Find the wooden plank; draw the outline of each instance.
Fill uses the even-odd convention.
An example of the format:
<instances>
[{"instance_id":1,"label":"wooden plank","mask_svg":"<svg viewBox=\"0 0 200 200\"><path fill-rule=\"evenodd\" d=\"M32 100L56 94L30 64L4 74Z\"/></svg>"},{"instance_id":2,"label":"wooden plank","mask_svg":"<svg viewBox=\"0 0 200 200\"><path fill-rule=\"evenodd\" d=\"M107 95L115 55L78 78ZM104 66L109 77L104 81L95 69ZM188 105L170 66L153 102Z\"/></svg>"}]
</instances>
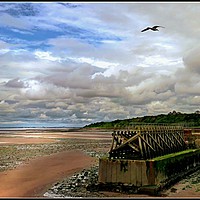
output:
<instances>
[{"instance_id":1,"label":"wooden plank","mask_svg":"<svg viewBox=\"0 0 200 200\"><path fill-rule=\"evenodd\" d=\"M111 182L114 183L118 182L117 181L117 174L118 176L117 171L117 164L116 160L112 160L112 178Z\"/></svg>"},{"instance_id":2,"label":"wooden plank","mask_svg":"<svg viewBox=\"0 0 200 200\"><path fill-rule=\"evenodd\" d=\"M176 134L175 133L171 135L173 136L171 137L174 137L176 141L180 144L181 147L182 145L182 144L176 136L175 137Z\"/></svg>"},{"instance_id":3,"label":"wooden plank","mask_svg":"<svg viewBox=\"0 0 200 200\"><path fill-rule=\"evenodd\" d=\"M170 147L166 142L160 135L161 134L156 135L162 140L164 145L166 145L169 149Z\"/></svg>"},{"instance_id":4,"label":"wooden plank","mask_svg":"<svg viewBox=\"0 0 200 200\"><path fill-rule=\"evenodd\" d=\"M137 172L136 165L136 161L131 161L131 174L130 179L131 185L132 183L135 187L136 186Z\"/></svg>"},{"instance_id":5,"label":"wooden plank","mask_svg":"<svg viewBox=\"0 0 200 200\"><path fill-rule=\"evenodd\" d=\"M136 144L129 144L131 143L127 144L134 150L137 152L141 152L140 151L137 147L133 146Z\"/></svg>"},{"instance_id":6,"label":"wooden plank","mask_svg":"<svg viewBox=\"0 0 200 200\"><path fill-rule=\"evenodd\" d=\"M123 168L121 168L121 174L122 176L121 175L122 179L122 183L129 183L130 181L131 172L128 160L121 160L121 166L123 166Z\"/></svg>"},{"instance_id":7,"label":"wooden plank","mask_svg":"<svg viewBox=\"0 0 200 200\"><path fill-rule=\"evenodd\" d=\"M155 144L150 136L150 135L151 134L149 130L147 135L146 133L146 139L147 141L152 147L155 151L153 153L150 149L150 147L148 147L149 156L147 157L152 158L153 158L156 151Z\"/></svg>"},{"instance_id":8,"label":"wooden plank","mask_svg":"<svg viewBox=\"0 0 200 200\"><path fill-rule=\"evenodd\" d=\"M149 152L148 151L148 147L145 142L143 142L144 150L145 154L145 158L148 158ZM146 141L146 134L144 133L139 136L142 137L144 140L143 141Z\"/></svg>"},{"instance_id":9,"label":"wooden plank","mask_svg":"<svg viewBox=\"0 0 200 200\"><path fill-rule=\"evenodd\" d=\"M145 161L141 161L141 178L142 186L147 185L148 185L148 180L147 175L146 171L147 172L146 162Z\"/></svg>"},{"instance_id":10,"label":"wooden plank","mask_svg":"<svg viewBox=\"0 0 200 200\"><path fill-rule=\"evenodd\" d=\"M117 168L116 166L117 174L117 183L123 183L123 174L121 168L121 162L122 161L118 160L116 162Z\"/></svg>"},{"instance_id":11,"label":"wooden plank","mask_svg":"<svg viewBox=\"0 0 200 200\"><path fill-rule=\"evenodd\" d=\"M142 186L142 172L141 163L138 159L135 163L136 167L136 186Z\"/></svg>"},{"instance_id":12,"label":"wooden plank","mask_svg":"<svg viewBox=\"0 0 200 200\"><path fill-rule=\"evenodd\" d=\"M154 142L156 145L157 146L163 151L164 150L160 145L154 138L151 134L149 134L149 138L150 136L151 138Z\"/></svg>"},{"instance_id":13,"label":"wooden plank","mask_svg":"<svg viewBox=\"0 0 200 200\"><path fill-rule=\"evenodd\" d=\"M167 146L163 145L163 141L162 141L157 133L154 133L154 135L156 139L156 140L160 146L164 149L162 152L160 151L155 152L157 153L157 156L163 155L164 151L165 152L166 147Z\"/></svg>"},{"instance_id":14,"label":"wooden plank","mask_svg":"<svg viewBox=\"0 0 200 200\"><path fill-rule=\"evenodd\" d=\"M116 148L115 149L115 150L123 147L128 144L128 143L133 141L134 140L138 138L139 134L140 133L137 134L131 138L125 141L126 142Z\"/></svg>"},{"instance_id":15,"label":"wooden plank","mask_svg":"<svg viewBox=\"0 0 200 200\"><path fill-rule=\"evenodd\" d=\"M116 132L114 130L113 135L112 142L110 150L111 152L113 149L115 140L115 136Z\"/></svg>"},{"instance_id":16,"label":"wooden plank","mask_svg":"<svg viewBox=\"0 0 200 200\"><path fill-rule=\"evenodd\" d=\"M184 138L184 132L182 131L181 133L177 132L177 136L178 134L180 138L183 143L185 143Z\"/></svg>"},{"instance_id":17,"label":"wooden plank","mask_svg":"<svg viewBox=\"0 0 200 200\"><path fill-rule=\"evenodd\" d=\"M166 134L167 139L168 138L172 145L172 147L176 146L174 142L170 137L172 134ZM169 135L170 135L170 136L169 137Z\"/></svg>"},{"instance_id":18,"label":"wooden plank","mask_svg":"<svg viewBox=\"0 0 200 200\"><path fill-rule=\"evenodd\" d=\"M141 152L142 157L144 157L144 152L141 139L142 138L138 137L140 150Z\"/></svg>"},{"instance_id":19,"label":"wooden plank","mask_svg":"<svg viewBox=\"0 0 200 200\"><path fill-rule=\"evenodd\" d=\"M127 139L128 140L135 135L131 134L130 130L127 134L123 134L124 140L123 141L124 145L125 143L128 145L137 152L140 152L138 145L134 144L135 143L131 144L130 142L127 143ZM121 146L120 147L121 149Z\"/></svg>"},{"instance_id":20,"label":"wooden plank","mask_svg":"<svg viewBox=\"0 0 200 200\"><path fill-rule=\"evenodd\" d=\"M153 131L150 131L149 136L149 140L151 140L151 143L150 143L155 150L155 152L152 152L152 158L155 157L156 157L160 150L162 151L164 150L160 149L161 146L162 149L161 145L160 148L159 145L158 141L156 141L155 137L156 139L155 135L157 134L153 133Z\"/></svg>"},{"instance_id":21,"label":"wooden plank","mask_svg":"<svg viewBox=\"0 0 200 200\"><path fill-rule=\"evenodd\" d=\"M144 142L145 143L154 151L156 150L144 139L142 135L139 135L139 136Z\"/></svg>"},{"instance_id":22,"label":"wooden plank","mask_svg":"<svg viewBox=\"0 0 200 200\"><path fill-rule=\"evenodd\" d=\"M106 174L106 182L112 182L112 160L107 160L106 171L107 171Z\"/></svg>"},{"instance_id":23,"label":"wooden plank","mask_svg":"<svg viewBox=\"0 0 200 200\"><path fill-rule=\"evenodd\" d=\"M165 143L165 144L169 147L165 149L165 154L167 154L173 152L173 145L169 140L169 139L166 135L166 133L162 133L162 138L164 139Z\"/></svg>"},{"instance_id":24,"label":"wooden plank","mask_svg":"<svg viewBox=\"0 0 200 200\"><path fill-rule=\"evenodd\" d=\"M108 159L99 159L99 176L98 181L101 183L106 183L106 181L107 171L105 170L106 168L107 163Z\"/></svg>"}]
</instances>

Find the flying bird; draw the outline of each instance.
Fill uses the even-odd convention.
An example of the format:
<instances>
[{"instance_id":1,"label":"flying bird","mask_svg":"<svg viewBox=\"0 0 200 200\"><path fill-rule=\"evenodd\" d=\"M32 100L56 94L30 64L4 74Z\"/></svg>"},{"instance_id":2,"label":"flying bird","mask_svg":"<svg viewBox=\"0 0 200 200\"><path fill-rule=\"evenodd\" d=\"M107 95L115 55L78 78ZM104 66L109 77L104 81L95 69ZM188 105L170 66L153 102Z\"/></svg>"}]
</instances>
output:
<instances>
[{"instance_id":1,"label":"flying bird","mask_svg":"<svg viewBox=\"0 0 200 200\"><path fill-rule=\"evenodd\" d=\"M142 30L141 32L143 32L149 30L155 31L159 31L158 27L166 28L162 26L154 26L152 27L148 27Z\"/></svg>"}]
</instances>

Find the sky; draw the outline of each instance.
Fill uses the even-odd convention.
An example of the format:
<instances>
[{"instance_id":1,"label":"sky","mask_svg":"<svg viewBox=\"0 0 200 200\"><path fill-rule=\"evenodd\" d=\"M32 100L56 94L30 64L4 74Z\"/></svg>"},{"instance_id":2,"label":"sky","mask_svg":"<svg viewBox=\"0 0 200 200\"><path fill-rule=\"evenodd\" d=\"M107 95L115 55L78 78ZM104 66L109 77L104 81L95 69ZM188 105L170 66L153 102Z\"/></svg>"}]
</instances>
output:
<instances>
[{"instance_id":1,"label":"sky","mask_svg":"<svg viewBox=\"0 0 200 200\"><path fill-rule=\"evenodd\" d=\"M167 114L174 110L185 113L192 113L200 109L200 11L200 2L90 2L66 2L11 2L0 2L0 127L81 127L92 123L104 121L112 121L118 119L125 119L150 115ZM160 25L159 31L149 31L141 32L145 27Z\"/></svg>"}]
</instances>

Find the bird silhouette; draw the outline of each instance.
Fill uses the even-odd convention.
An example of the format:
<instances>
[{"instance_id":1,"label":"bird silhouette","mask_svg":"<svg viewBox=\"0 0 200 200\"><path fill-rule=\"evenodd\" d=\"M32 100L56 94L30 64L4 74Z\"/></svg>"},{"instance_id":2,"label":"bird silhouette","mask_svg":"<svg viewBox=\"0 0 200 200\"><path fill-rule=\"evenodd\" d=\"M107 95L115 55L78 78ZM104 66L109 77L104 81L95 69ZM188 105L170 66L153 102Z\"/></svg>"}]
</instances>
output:
<instances>
[{"instance_id":1,"label":"bird silhouette","mask_svg":"<svg viewBox=\"0 0 200 200\"><path fill-rule=\"evenodd\" d=\"M141 32L143 32L149 30L155 31L159 31L158 27L166 28L162 26L154 26L152 27L148 27L142 30Z\"/></svg>"}]
</instances>

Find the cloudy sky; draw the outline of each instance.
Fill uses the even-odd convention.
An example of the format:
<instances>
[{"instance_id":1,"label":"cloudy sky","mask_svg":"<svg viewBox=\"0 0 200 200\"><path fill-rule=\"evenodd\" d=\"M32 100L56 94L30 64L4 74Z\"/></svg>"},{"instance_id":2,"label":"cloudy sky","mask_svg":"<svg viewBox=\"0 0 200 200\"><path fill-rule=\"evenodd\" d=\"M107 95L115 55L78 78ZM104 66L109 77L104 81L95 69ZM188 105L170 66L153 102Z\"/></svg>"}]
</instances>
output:
<instances>
[{"instance_id":1,"label":"cloudy sky","mask_svg":"<svg viewBox=\"0 0 200 200\"><path fill-rule=\"evenodd\" d=\"M15 127L46 126L64 126L68 127L81 126L100 121L108 121L151 115L166 114L174 110L181 112L190 113L199 110L200 96L200 2L184 2L180 3L168 2L120 2L92 2L69 2L46 2L42 3L36 2L0 2L0 127L10 126ZM141 32L145 27L155 25L165 26L156 32L152 31Z\"/></svg>"}]
</instances>

